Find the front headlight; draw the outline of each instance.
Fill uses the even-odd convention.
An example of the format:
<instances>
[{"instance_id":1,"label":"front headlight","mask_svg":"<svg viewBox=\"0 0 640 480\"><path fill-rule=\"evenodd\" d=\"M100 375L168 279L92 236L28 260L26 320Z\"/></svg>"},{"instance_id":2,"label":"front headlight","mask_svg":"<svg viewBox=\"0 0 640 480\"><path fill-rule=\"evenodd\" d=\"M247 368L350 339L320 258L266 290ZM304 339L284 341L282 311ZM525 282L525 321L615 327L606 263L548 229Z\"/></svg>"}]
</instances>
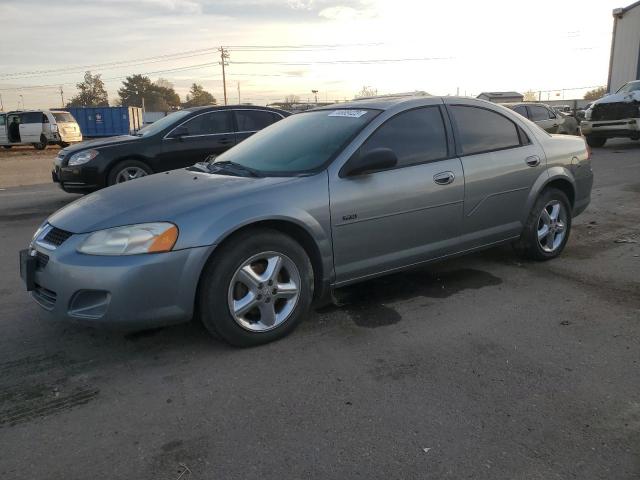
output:
<instances>
[{"instance_id":1,"label":"front headlight","mask_svg":"<svg viewBox=\"0 0 640 480\"><path fill-rule=\"evenodd\" d=\"M118 227L103 230L92 233L78 248L78 252L91 255L128 255L167 252L172 250L178 238L178 229L174 224L165 222L148 223Z\"/></svg>"},{"instance_id":2,"label":"front headlight","mask_svg":"<svg viewBox=\"0 0 640 480\"><path fill-rule=\"evenodd\" d=\"M585 111L585 120L591 120L592 116L592 109L590 108Z\"/></svg>"},{"instance_id":3,"label":"front headlight","mask_svg":"<svg viewBox=\"0 0 640 480\"><path fill-rule=\"evenodd\" d=\"M100 153L96 150L90 149L73 154L69 160L68 166L75 166L84 164L96 157Z\"/></svg>"}]
</instances>

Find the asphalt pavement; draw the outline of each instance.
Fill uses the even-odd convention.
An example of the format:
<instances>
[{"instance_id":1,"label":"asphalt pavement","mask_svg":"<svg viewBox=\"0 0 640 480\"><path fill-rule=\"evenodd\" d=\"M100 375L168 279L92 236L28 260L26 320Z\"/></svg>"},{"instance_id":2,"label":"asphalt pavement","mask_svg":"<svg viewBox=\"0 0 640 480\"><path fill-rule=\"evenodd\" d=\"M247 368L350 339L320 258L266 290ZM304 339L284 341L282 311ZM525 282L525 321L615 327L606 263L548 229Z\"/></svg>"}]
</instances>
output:
<instances>
[{"instance_id":1,"label":"asphalt pavement","mask_svg":"<svg viewBox=\"0 0 640 480\"><path fill-rule=\"evenodd\" d=\"M521 261L507 246L350 287L341 293L346 305L316 311L289 337L263 347L239 350L212 340L197 322L151 331L123 334L52 322L29 297L19 279L17 251L27 245L36 227L52 212L76 198L49 184L0 190L0 478L15 479L463 479L638 479L640 470L640 142L617 141L593 152L595 183L591 207L575 220L569 244L561 258L544 264Z\"/></svg>"}]
</instances>

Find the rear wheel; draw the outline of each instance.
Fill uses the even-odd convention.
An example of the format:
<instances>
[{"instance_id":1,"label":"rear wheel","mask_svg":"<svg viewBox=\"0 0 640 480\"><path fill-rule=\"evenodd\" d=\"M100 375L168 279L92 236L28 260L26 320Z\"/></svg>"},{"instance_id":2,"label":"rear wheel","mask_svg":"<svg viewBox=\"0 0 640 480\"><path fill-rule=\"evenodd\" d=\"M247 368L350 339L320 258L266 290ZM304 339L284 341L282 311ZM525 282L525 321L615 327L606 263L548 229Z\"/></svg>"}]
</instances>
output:
<instances>
[{"instance_id":1,"label":"rear wheel","mask_svg":"<svg viewBox=\"0 0 640 480\"><path fill-rule=\"evenodd\" d=\"M41 135L39 143L34 143L33 145L35 149L40 150L44 150L47 146L48 142L47 138L43 135Z\"/></svg>"},{"instance_id":2,"label":"rear wheel","mask_svg":"<svg viewBox=\"0 0 640 480\"><path fill-rule=\"evenodd\" d=\"M565 194L561 191L554 188L550 188L543 191L535 203L528 217L527 222L519 240L515 243L515 248L519 253L528 258L541 261L552 259L560 255L568 240L572 221L570 204Z\"/></svg>"},{"instance_id":3,"label":"rear wheel","mask_svg":"<svg viewBox=\"0 0 640 480\"><path fill-rule=\"evenodd\" d=\"M243 232L221 246L203 272L199 288L198 307L201 321L212 334L235 346L246 347L267 343L287 335L303 320L309 310L313 293L313 270L306 252L295 240L277 231L264 229Z\"/></svg>"},{"instance_id":4,"label":"rear wheel","mask_svg":"<svg viewBox=\"0 0 640 480\"><path fill-rule=\"evenodd\" d=\"M11 149L12 147L12 145L4 145L3 148L7 149Z\"/></svg>"},{"instance_id":5,"label":"rear wheel","mask_svg":"<svg viewBox=\"0 0 640 480\"><path fill-rule=\"evenodd\" d=\"M145 163L135 160L125 160L114 166L109 174L107 181L108 186L140 178L149 175L153 173L149 167Z\"/></svg>"},{"instance_id":6,"label":"rear wheel","mask_svg":"<svg viewBox=\"0 0 640 480\"><path fill-rule=\"evenodd\" d=\"M607 138L599 137L595 137L587 134L586 138L587 144L591 147L599 148L604 146L607 140Z\"/></svg>"}]
</instances>

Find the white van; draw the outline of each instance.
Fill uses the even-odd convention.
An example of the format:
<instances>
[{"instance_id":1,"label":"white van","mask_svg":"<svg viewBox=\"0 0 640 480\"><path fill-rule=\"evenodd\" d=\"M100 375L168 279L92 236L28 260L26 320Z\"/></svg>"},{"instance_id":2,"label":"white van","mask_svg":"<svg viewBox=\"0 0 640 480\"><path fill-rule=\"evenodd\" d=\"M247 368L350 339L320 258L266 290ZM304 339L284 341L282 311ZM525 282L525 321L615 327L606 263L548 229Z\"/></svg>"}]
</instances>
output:
<instances>
[{"instance_id":1,"label":"white van","mask_svg":"<svg viewBox=\"0 0 640 480\"><path fill-rule=\"evenodd\" d=\"M82 135L79 126L74 118L69 112L61 111L38 110L36 111L28 111L0 112L0 147L9 148L15 145L32 144L37 150L42 150L49 144L58 144L64 147L70 144L82 141Z\"/></svg>"}]
</instances>

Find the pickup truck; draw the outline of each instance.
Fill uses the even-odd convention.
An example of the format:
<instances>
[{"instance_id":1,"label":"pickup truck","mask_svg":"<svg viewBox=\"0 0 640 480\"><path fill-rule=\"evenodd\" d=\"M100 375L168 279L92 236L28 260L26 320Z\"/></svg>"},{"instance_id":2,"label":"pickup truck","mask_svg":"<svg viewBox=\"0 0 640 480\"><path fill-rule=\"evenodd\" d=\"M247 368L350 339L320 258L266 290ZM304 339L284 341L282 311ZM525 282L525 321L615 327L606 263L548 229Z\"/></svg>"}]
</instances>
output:
<instances>
[{"instance_id":1,"label":"pickup truck","mask_svg":"<svg viewBox=\"0 0 640 480\"><path fill-rule=\"evenodd\" d=\"M592 147L602 147L609 138L629 138L635 140L640 140L640 80L635 80L627 83L614 94L608 95L594 102L585 113L585 119L580 125L582 134L586 137L587 144Z\"/></svg>"}]
</instances>

